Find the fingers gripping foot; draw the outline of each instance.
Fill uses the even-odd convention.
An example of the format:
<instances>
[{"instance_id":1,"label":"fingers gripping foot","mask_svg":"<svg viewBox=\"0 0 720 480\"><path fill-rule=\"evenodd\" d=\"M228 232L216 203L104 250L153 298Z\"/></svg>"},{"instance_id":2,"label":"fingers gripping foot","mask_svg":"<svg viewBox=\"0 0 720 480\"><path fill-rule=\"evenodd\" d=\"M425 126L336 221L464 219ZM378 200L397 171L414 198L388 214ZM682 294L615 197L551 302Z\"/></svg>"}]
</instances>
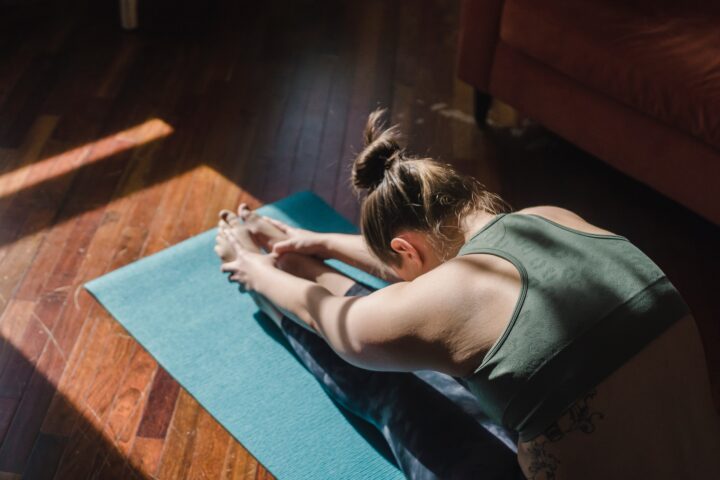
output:
<instances>
[{"instance_id":1,"label":"fingers gripping foot","mask_svg":"<svg viewBox=\"0 0 720 480\"><path fill-rule=\"evenodd\" d=\"M228 210L224 210L219 213L220 219L218 226L218 232L216 236L216 242L214 250L220 259L225 263L234 261L237 257L237 253L233 244L236 243L246 249L257 253L260 249L255 245L247 229L240 223L235 215Z\"/></svg>"},{"instance_id":2,"label":"fingers gripping foot","mask_svg":"<svg viewBox=\"0 0 720 480\"><path fill-rule=\"evenodd\" d=\"M288 236L285 230L281 228L281 224L270 219L259 215L250 209L245 203L241 203L238 209L237 216L247 228L251 234L253 239L260 247L267 251L271 251L274 243L286 239Z\"/></svg>"}]
</instances>

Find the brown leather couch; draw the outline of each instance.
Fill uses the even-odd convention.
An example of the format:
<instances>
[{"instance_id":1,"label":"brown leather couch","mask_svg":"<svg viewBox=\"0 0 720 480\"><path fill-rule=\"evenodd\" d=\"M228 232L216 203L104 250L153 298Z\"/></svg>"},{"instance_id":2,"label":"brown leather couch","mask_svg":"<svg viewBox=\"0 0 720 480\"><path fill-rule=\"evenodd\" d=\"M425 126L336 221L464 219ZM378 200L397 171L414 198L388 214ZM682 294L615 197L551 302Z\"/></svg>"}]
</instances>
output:
<instances>
[{"instance_id":1,"label":"brown leather couch","mask_svg":"<svg viewBox=\"0 0 720 480\"><path fill-rule=\"evenodd\" d=\"M459 41L459 77L480 91L477 107L481 115L487 104L487 95L496 97L580 147L714 222L720 225L720 11L713 1L682 0L463 0Z\"/></svg>"}]
</instances>

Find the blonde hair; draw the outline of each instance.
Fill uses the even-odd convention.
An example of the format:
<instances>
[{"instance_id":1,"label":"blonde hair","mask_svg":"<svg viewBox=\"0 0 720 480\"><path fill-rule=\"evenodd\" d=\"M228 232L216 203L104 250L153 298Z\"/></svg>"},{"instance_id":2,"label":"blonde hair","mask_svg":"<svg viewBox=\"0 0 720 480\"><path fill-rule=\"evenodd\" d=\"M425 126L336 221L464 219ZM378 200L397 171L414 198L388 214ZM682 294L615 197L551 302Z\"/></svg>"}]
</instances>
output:
<instances>
[{"instance_id":1,"label":"blonde hair","mask_svg":"<svg viewBox=\"0 0 720 480\"><path fill-rule=\"evenodd\" d=\"M382 118L387 109L377 109L370 114L364 132L364 148L357 156L353 165L351 179L354 189L362 198L360 221L362 234L373 253L384 263L398 264L399 256L390 246L390 242L401 230L412 230L427 233L432 246L441 259L445 260L455 254L464 241L460 222L469 214L479 211L495 214L510 209L500 197L490 192L476 179L456 171L451 165L438 162L430 158L420 158L409 155L401 144L402 138L397 124L385 129Z\"/></svg>"}]
</instances>

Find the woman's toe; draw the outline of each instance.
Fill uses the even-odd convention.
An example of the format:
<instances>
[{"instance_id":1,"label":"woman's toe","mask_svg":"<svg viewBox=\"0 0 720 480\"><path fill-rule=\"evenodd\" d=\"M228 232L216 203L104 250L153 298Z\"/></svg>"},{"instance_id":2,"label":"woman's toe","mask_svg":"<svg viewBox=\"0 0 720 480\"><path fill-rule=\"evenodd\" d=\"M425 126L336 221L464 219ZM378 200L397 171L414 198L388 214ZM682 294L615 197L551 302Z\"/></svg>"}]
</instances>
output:
<instances>
[{"instance_id":1,"label":"woman's toe","mask_svg":"<svg viewBox=\"0 0 720 480\"><path fill-rule=\"evenodd\" d=\"M226 238L222 236L219 236L216 241L216 244L214 248L215 253L218 255L223 262L228 262L233 261L236 257L235 253L232 247L228 242Z\"/></svg>"},{"instance_id":2,"label":"woman's toe","mask_svg":"<svg viewBox=\"0 0 720 480\"><path fill-rule=\"evenodd\" d=\"M218 215L221 221L223 221L227 222L229 216L234 214L233 212L227 209L222 209L219 213Z\"/></svg>"},{"instance_id":3,"label":"woman's toe","mask_svg":"<svg viewBox=\"0 0 720 480\"><path fill-rule=\"evenodd\" d=\"M253 215L253 211L250 209L246 203L241 203L238 208L237 214L238 216L241 220L246 221Z\"/></svg>"}]
</instances>

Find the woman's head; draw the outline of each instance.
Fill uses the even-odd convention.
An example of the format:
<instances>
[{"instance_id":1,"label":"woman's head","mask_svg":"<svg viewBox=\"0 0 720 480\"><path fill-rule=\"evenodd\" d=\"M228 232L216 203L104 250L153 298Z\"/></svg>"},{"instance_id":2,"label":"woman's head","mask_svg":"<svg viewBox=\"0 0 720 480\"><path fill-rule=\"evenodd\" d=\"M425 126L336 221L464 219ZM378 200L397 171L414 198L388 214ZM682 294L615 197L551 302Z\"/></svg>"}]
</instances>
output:
<instances>
[{"instance_id":1,"label":"woman's head","mask_svg":"<svg viewBox=\"0 0 720 480\"><path fill-rule=\"evenodd\" d=\"M485 189L477 180L455 171L450 165L439 163L429 158L418 158L407 154L401 143L401 136L397 125L385 129L382 120L385 109L371 112L364 133L365 148L356 156L352 172L352 183L357 193L365 193L361 209L361 231L369 247L380 260L394 268L402 278L407 280L427 271L455 255L464 241L463 221L468 215L482 211L494 214L504 209L502 200Z\"/></svg>"}]
</instances>

